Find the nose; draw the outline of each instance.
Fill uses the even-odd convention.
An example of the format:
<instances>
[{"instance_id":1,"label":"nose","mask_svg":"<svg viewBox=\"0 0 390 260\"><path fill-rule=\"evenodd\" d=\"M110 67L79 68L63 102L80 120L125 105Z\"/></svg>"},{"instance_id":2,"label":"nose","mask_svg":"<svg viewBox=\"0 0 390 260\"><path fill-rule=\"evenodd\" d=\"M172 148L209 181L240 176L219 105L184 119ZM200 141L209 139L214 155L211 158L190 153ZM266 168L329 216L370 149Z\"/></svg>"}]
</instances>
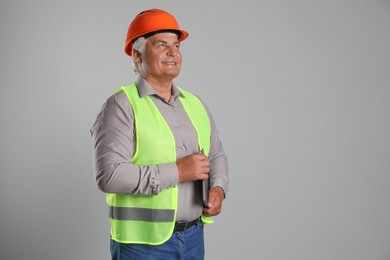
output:
<instances>
[{"instance_id":1,"label":"nose","mask_svg":"<svg viewBox=\"0 0 390 260\"><path fill-rule=\"evenodd\" d=\"M173 56L177 55L177 54L179 51L177 47L173 45L168 45L167 48L167 56Z\"/></svg>"}]
</instances>

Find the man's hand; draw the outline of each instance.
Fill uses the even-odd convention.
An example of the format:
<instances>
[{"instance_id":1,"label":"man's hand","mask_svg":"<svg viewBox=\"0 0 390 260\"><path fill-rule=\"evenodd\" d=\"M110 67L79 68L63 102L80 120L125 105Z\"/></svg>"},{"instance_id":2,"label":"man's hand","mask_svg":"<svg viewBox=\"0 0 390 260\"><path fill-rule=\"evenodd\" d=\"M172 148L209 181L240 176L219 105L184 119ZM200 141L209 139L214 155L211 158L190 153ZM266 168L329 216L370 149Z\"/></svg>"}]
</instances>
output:
<instances>
[{"instance_id":1,"label":"man's hand","mask_svg":"<svg viewBox=\"0 0 390 260\"><path fill-rule=\"evenodd\" d=\"M203 210L203 214L206 216L215 216L219 214L221 212L222 208L222 204L224 197L224 192L222 188L220 187L214 187L209 190L208 197L207 208L204 208Z\"/></svg>"},{"instance_id":2,"label":"man's hand","mask_svg":"<svg viewBox=\"0 0 390 260\"><path fill-rule=\"evenodd\" d=\"M200 152L197 154L193 154L182 158L176 161L176 165L179 173L179 182L191 181L198 180L203 180L207 179L210 169L210 163L207 157Z\"/></svg>"}]
</instances>

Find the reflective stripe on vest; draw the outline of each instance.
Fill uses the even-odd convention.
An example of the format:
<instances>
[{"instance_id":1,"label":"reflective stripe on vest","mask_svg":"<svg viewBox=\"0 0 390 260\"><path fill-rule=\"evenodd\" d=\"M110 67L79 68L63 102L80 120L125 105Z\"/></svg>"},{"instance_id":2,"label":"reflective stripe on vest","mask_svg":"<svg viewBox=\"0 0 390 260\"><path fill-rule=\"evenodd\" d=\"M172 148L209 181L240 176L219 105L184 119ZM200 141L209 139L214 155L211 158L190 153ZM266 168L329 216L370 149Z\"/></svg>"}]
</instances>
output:
<instances>
[{"instance_id":1,"label":"reflective stripe on vest","mask_svg":"<svg viewBox=\"0 0 390 260\"><path fill-rule=\"evenodd\" d=\"M161 244L170 238L172 234L176 217L176 213L178 197L178 188L176 186L162 191L159 194L151 196L116 194L106 194L106 200L110 210L111 236L113 240L123 243L136 243L156 245ZM165 163L174 163L176 160L176 147L174 137L167 123L154 103L149 96L140 98L136 84L125 87L121 87L118 91L124 91L128 98L134 114L136 139L136 150L132 159L132 164L141 166L162 164ZM206 155L209 153L211 128L209 119L206 111L199 99L180 88L181 94L179 98L197 133L198 137L199 149L203 148ZM202 220L206 223L212 223L212 218L202 216Z\"/></svg>"},{"instance_id":2,"label":"reflective stripe on vest","mask_svg":"<svg viewBox=\"0 0 390 260\"><path fill-rule=\"evenodd\" d=\"M111 219L122 220L135 220L139 221L158 222L170 222L174 221L175 211L170 209L158 209L136 208L121 207L109 206L109 216Z\"/></svg>"}]
</instances>

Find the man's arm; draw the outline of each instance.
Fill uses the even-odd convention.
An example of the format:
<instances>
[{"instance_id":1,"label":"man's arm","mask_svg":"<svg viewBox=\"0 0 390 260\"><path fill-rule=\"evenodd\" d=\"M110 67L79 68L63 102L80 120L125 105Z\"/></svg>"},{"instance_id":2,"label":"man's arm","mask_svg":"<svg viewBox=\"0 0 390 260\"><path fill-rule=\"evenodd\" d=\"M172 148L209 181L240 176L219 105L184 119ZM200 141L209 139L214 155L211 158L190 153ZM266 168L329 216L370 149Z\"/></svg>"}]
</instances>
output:
<instances>
[{"instance_id":1,"label":"man's arm","mask_svg":"<svg viewBox=\"0 0 390 260\"><path fill-rule=\"evenodd\" d=\"M95 176L98 187L104 192L108 193L131 194L154 195L169 187L175 186L178 182L178 171L175 163L149 166L137 166L132 164L131 159L135 150L135 140L134 115L127 97L123 92L119 92L108 99L98 116L91 130L91 135L93 140L94 152L94 156Z\"/></svg>"},{"instance_id":2,"label":"man's arm","mask_svg":"<svg viewBox=\"0 0 390 260\"><path fill-rule=\"evenodd\" d=\"M210 162L210 190L209 190L207 207L203 209L203 214L207 216L216 216L221 212L223 200L224 200L228 191L229 177L228 160L223 148L215 122L211 113L207 106L203 103L205 107L209 117L211 126L211 130L210 149L208 157Z\"/></svg>"},{"instance_id":3,"label":"man's arm","mask_svg":"<svg viewBox=\"0 0 390 260\"><path fill-rule=\"evenodd\" d=\"M208 114L210 121L211 126L210 149L208 156L210 163L210 188L216 187L220 187L222 190L225 198L228 191L229 175L228 160L219 137L219 133L212 115L210 111L203 101L202 102Z\"/></svg>"}]
</instances>

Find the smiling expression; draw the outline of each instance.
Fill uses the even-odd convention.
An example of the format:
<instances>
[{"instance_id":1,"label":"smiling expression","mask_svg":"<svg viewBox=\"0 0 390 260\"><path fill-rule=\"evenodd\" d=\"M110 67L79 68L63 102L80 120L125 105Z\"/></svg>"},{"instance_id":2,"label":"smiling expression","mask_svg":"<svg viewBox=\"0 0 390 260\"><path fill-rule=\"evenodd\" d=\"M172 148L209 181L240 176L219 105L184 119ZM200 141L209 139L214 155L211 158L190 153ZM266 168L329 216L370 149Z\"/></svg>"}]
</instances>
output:
<instances>
[{"instance_id":1,"label":"smiling expression","mask_svg":"<svg viewBox=\"0 0 390 260\"><path fill-rule=\"evenodd\" d=\"M180 51L180 43L176 34L172 33L158 33L148 38L146 42L144 54L141 57L139 64L139 70L141 75L147 79L152 78L156 80L172 80L179 75L181 68L182 57Z\"/></svg>"}]
</instances>

